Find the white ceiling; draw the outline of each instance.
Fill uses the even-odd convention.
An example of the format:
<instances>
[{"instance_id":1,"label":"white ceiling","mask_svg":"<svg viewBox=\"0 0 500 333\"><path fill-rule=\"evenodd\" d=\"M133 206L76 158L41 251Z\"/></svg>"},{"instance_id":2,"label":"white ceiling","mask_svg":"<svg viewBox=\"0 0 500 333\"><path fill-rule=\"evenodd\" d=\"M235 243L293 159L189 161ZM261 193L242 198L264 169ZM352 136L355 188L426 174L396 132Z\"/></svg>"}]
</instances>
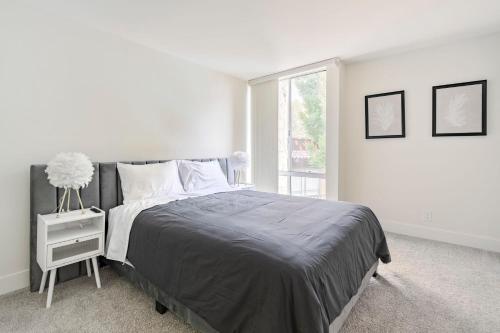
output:
<instances>
[{"instance_id":1,"label":"white ceiling","mask_svg":"<svg viewBox=\"0 0 500 333\"><path fill-rule=\"evenodd\" d=\"M138 43L244 79L249 79L333 57L348 59L392 49L417 47L425 44L479 34L484 34L500 30L500 0L308 0L299 1L291 0L122 0L51 0L42 2L46 9L82 22L95 28L113 33Z\"/></svg>"}]
</instances>

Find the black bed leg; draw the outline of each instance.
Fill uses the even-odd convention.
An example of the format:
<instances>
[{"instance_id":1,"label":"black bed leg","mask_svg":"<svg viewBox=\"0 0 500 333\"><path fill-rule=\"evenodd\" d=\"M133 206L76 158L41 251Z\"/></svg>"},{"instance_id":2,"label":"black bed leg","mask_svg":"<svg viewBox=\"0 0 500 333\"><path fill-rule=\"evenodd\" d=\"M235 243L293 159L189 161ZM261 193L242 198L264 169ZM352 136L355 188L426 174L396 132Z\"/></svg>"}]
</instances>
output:
<instances>
[{"instance_id":1,"label":"black bed leg","mask_svg":"<svg viewBox=\"0 0 500 333\"><path fill-rule=\"evenodd\" d=\"M162 304L158 301L156 301L155 304L156 311L160 314L164 314L167 310L167 307Z\"/></svg>"},{"instance_id":2,"label":"black bed leg","mask_svg":"<svg viewBox=\"0 0 500 333\"><path fill-rule=\"evenodd\" d=\"M372 276L373 276L375 279L378 275L377 271L375 271Z\"/></svg>"}]
</instances>

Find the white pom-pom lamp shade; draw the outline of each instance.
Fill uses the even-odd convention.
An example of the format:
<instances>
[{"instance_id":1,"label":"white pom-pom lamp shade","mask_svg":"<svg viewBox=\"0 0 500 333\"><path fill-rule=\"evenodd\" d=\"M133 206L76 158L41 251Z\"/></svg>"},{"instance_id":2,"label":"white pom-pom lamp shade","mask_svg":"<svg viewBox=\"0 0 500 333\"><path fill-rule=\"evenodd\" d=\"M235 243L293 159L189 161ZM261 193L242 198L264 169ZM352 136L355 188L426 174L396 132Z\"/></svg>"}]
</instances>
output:
<instances>
[{"instance_id":1,"label":"white pom-pom lamp shade","mask_svg":"<svg viewBox=\"0 0 500 333\"><path fill-rule=\"evenodd\" d=\"M81 153L70 152L68 153L59 153L48 163L45 172L47 173L50 184L56 187L65 189L60 205L59 212L60 213L64 204L64 200L68 193L68 211L69 209L70 191L72 189L76 191L82 211L83 213L83 204L80 197L79 190L81 188L87 187L91 181L94 173L94 168L91 161L85 154Z\"/></svg>"},{"instance_id":2,"label":"white pom-pom lamp shade","mask_svg":"<svg viewBox=\"0 0 500 333\"><path fill-rule=\"evenodd\" d=\"M248 154L245 152L241 151L237 151L232 154L232 155L230 159L231 166L236 170L243 170L247 168L249 163L248 158Z\"/></svg>"}]
</instances>

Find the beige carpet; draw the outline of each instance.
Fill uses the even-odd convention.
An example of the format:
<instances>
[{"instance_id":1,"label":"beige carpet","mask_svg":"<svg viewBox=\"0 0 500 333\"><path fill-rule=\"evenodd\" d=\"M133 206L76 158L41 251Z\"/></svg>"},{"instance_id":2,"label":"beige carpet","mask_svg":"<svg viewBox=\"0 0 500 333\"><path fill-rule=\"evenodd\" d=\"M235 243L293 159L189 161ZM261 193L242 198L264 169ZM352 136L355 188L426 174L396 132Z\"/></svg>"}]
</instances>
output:
<instances>
[{"instance_id":1,"label":"beige carpet","mask_svg":"<svg viewBox=\"0 0 500 333\"><path fill-rule=\"evenodd\" d=\"M342 333L353 332L500 332L500 255L479 250L391 234L387 235L393 258L392 264L379 266L379 276L372 280L343 327ZM153 300L114 273L111 269L103 269L101 273L103 289L97 290L93 279L85 277L56 286L52 307L45 310L46 292L42 295L24 290L0 297L0 332L67 332L71 331L94 332L194 332L190 327L170 313L161 316L155 312Z\"/></svg>"}]
</instances>

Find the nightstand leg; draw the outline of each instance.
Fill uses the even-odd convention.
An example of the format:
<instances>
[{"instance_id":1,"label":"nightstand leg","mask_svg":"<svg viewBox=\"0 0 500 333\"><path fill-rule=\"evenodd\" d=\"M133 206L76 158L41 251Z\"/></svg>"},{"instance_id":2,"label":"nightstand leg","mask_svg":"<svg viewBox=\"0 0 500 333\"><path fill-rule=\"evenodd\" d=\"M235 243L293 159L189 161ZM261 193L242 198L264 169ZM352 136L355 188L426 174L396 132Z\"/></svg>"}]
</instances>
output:
<instances>
[{"instance_id":1,"label":"nightstand leg","mask_svg":"<svg viewBox=\"0 0 500 333\"><path fill-rule=\"evenodd\" d=\"M47 299L46 308L50 308L52 299L53 292L55 281L56 274L57 268L51 270L50 273L49 285Z\"/></svg>"},{"instance_id":2,"label":"nightstand leg","mask_svg":"<svg viewBox=\"0 0 500 333\"><path fill-rule=\"evenodd\" d=\"M44 271L42 276L39 292L41 294L43 293L46 282L46 278L47 278L48 271Z\"/></svg>"},{"instance_id":3,"label":"nightstand leg","mask_svg":"<svg viewBox=\"0 0 500 333\"><path fill-rule=\"evenodd\" d=\"M101 288L101 284L100 279L98 268L96 257L93 257L92 260L93 267L94 269L94 273L96 281L97 288Z\"/></svg>"},{"instance_id":4,"label":"nightstand leg","mask_svg":"<svg viewBox=\"0 0 500 333\"><path fill-rule=\"evenodd\" d=\"M90 260L88 259L84 260L86 261L86 265L87 273L88 277L91 277L91 273Z\"/></svg>"}]
</instances>

